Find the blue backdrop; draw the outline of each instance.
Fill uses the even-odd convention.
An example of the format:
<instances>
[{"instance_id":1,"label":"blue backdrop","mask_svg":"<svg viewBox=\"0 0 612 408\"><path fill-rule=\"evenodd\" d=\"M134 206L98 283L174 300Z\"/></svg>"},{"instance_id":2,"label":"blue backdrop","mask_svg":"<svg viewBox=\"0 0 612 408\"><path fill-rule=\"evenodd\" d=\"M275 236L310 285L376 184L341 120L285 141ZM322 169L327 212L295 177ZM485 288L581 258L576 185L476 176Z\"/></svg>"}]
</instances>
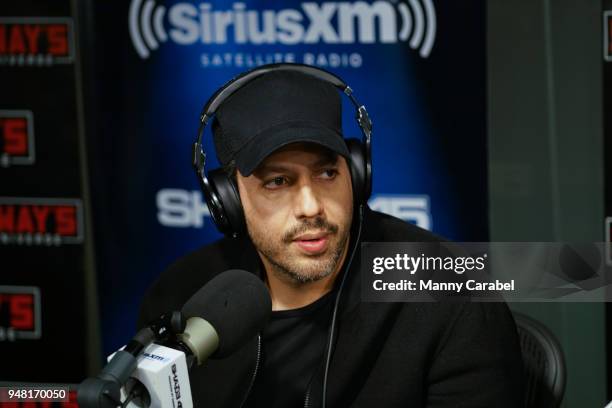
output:
<instances>
[{"instance_id":1,"label":"blue backdrop","mask_svg":"<svg viewBox=\"0 0 612 408\"><path fill-rule=\"evenodd\" d=\"M104 353L111 352L132 336L140 300L146 288L167 265L187 252L221 237L212 224L190 164L191 145L195 139L201 107L215 90L238 73L261 64L275 62L300 62L325 68L343 77L368 109L374 123L373 136L374 185L371 206L460 241L487 241L487 208L485 34L485 2L481 0L449 1L415 0L336 2L254 1L210 3L133 0L129 3L97 3L94 12L94 58L96 81L94 108L96 133L89 138ZM344 135L361 137L349 102L344 100ZM209 128L204 138L207 152L214 151Z\"/></svg>"}]
</instances>

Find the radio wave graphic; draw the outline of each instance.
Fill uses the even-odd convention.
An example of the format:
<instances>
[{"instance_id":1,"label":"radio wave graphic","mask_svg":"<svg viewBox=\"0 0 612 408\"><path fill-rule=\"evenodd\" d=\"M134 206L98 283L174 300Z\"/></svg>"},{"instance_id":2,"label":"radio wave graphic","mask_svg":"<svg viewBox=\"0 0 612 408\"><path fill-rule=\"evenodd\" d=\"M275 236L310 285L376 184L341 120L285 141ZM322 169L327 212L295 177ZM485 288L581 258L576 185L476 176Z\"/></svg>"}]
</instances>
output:
<instances>
[{"instance_id":1,"label":"radio wave graphic","mask_svg":"<svg viewBox=\"0 0 612 408\"><path fill-rule=\"evenodd\" d=\"M400 2L397 6L403 21L403 25L399 35L400 40L406 41L410 38L409 44L412 49L419 49L419 53L421 57L426 58L430 55L436 36L436 16L435 9L431 0L409 0L408 4Z\"/></svg>"},{"instance_id":2,"label":"radio wave graphic","mask_svg":"<svg viewBox=\"0 0 612 408\"><path fill-rule=\"evenodd\" d=\"M132 41L137 52L141 58L145 59L149 57L151 50L156 50L159 46L159 42L165 42L168 38L163 26L163 20L166 12L166 8L160 5L156 5L153 0L147 0L142 6L142 0L133 0L130 6L129 15L129 30Z\"/></svg>"}]
</instances>

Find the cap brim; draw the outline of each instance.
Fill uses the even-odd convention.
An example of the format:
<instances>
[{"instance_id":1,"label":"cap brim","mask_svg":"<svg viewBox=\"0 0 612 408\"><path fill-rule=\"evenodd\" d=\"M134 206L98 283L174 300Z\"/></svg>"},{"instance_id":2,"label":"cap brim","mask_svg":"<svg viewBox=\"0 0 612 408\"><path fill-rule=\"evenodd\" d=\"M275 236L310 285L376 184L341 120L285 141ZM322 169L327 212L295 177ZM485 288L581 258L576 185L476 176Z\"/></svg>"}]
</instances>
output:
<instances>
[{"instance_id":1,"label":"cap brim","mask_svg":"<svg viewBox=\"0 0 612 408\"><path fill-rule=\"evenodd\" d=\"M235 156L236 166L243 176L250 176L266 157L280 148L293 143L300 142L309 142L317 144L327 148L349 159L349 152L345 141L340 134L328 128L322 127L290 127L274 131L274 133L258 135L246 144Z\"/></svg>"}]
</instances>

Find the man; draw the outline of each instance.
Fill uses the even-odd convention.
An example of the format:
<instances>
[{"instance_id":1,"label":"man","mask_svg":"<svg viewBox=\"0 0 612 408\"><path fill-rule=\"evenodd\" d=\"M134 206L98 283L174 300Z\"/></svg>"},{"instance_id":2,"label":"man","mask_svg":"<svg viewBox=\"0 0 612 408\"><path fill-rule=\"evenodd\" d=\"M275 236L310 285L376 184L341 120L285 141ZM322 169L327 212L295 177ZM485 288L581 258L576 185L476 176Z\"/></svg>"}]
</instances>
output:
<instances>
[{"instance_id":1,"label":"man","mask_svg":"<svg viewBox=\"0 0 612 408\"><path fill-rule=\"evenodd\" d=\"M341 133L341 96L331 84L298 72L270 72L241 87L219 107L213 127L217 156L237 186L248 232L237 238L226 238L198 250L174 263L149 290L142 305L140 325L167 311L179 309L190 296L214 276L228 269L243 269L258 274L270 290L273 314L262 333L234 354L222 360L211 360L191 373L192 390L196 407L272 407L321 406L324 397L328 407L414 406L443 407L515 407L522 406L521 357L514 323L505 303L453 303L445 300L429 303L365 303L360 301L360 242L439 241L433 234L397 219L365 208L362 215L355 198L349 151Z\"/></svg>"}]
</instances>

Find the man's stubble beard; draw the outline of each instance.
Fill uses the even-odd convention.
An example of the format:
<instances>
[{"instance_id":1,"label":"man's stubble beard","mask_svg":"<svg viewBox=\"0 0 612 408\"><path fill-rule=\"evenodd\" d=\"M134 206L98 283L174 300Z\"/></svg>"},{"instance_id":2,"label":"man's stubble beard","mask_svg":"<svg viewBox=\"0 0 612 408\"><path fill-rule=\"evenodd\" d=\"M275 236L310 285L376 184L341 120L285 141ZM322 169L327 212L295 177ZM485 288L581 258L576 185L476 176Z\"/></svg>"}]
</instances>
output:
<instances>
[{"instance_id":1,"label":"man's stubble beard","mask_svg":"<svg viewBox=\"0 0 612 408\"><path fill-rule=\"evenodd\" d=\"M260 254L269 262L273 269L271 272L294 283L305 284L321 280L329 276L337 270L338 264L346 251L347 243L349 239L350 226L343 230L319 217L312 221L306 221L284 234L281 240L272 241L264 233L260 234L256 232L247 224L248 233L254 245ZM309 257L305 255L299 257L302 262L292 260L287 250L295 236L313 230L323 230L329 232L330 239L338 237L340 238L334 247L330 248L328 252L322 255L326 258L320 260L315 256Z\"/></svg>"}]
</instances>

